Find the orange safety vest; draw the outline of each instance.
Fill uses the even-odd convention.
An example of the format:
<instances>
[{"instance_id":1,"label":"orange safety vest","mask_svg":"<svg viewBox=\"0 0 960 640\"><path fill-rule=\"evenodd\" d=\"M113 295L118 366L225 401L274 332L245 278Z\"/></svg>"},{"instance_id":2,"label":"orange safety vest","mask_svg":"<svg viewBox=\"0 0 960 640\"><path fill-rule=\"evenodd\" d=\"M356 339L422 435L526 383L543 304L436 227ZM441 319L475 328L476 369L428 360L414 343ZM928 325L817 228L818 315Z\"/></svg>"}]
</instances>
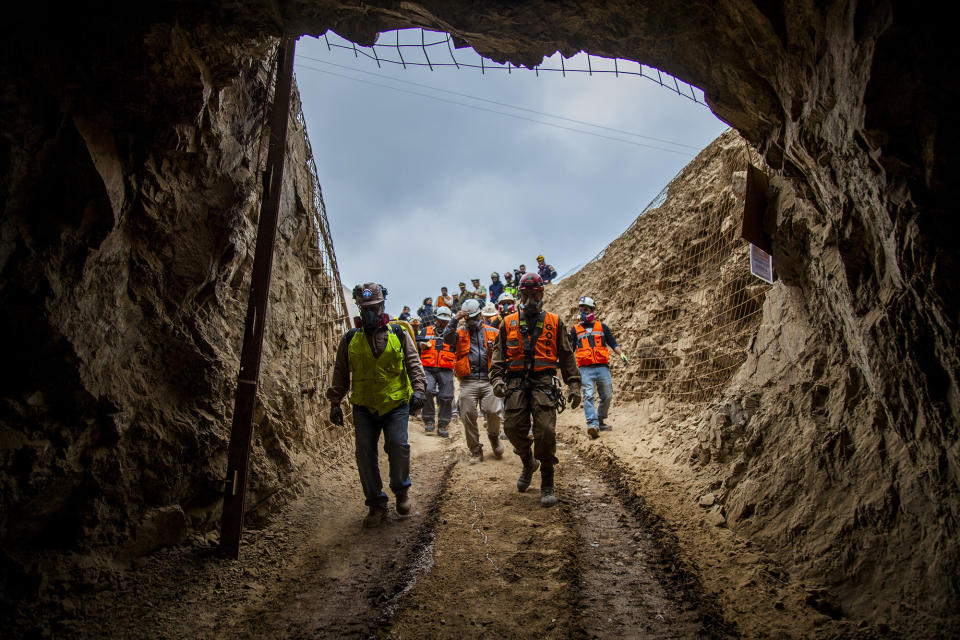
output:
<instances>
[{"instance_id":1,"label":"orange safety vest","mask_svg":"<svg viewBox=\"0 0 960 640\"><path fill-rule=\"evenodd\" d=\"M595 321L591 329L584 327L582 323L578 323L575 327L577 342L575 355L578 367L609 363L609 350L604 341L602 326L601 322Z\"/></svg>"},{"instance_id":2,"label":"orange safety vest","mask_svg":"<svg viewBox=\"0 0 960 640\"><path fill-rule=\"evenodd\" d=\"M539 335L533 349L532 371L537 372L553 370L559 367L558 343L559 339L559 318L557 314L548 312L544 314ZM514 313L504 318L506 349L505 359L509 373L523 373L525 369L524 336L519 313ZM528 334L532 332L531 328L527 328ZM526 328L525 319L522 325Z\"/></svg>"},{"instance_id":3,"label":"orange safety vest","mask_svg":"<svg viewBox=\"0 0 960 640\"><path fill-rule=\"evenodd\" d=\"M469 360L470 346L470 334L468 329L464 328L458 328L458 339L456 347L456 356L455 375L459 378L467 376L472 373ZM492 360L493 348L499 332L495 329L486 325L481 325L486 344L487 358L487 371L489 371L490 365Z\"/></svg>"},{"instance_id":4,"label":"orange safety vest","mask_svg":"<svg viewBox=\"0 0 960 640\"><path fill-rule=\"evenodd\" d=\"M424 329L424 335L428 339L429 348L423 350L420 354L421 362L424 367L432 367L448 369L454 369L456 358L452 348L444 342L442 336L435 335L434 326L430 325Z\"/></svg>"},{"instance_id":5,"label":"orange safety vest","mask_svg":"<svg viewBox=\"0 0 960 640\"><path fill-rule=\"evenodd\" d=\"M444 306L450 308L452 303L452 297L449 295L446 296L446 299L442 294L437 297L437 308Z\"/></svg>"}]
</instances>

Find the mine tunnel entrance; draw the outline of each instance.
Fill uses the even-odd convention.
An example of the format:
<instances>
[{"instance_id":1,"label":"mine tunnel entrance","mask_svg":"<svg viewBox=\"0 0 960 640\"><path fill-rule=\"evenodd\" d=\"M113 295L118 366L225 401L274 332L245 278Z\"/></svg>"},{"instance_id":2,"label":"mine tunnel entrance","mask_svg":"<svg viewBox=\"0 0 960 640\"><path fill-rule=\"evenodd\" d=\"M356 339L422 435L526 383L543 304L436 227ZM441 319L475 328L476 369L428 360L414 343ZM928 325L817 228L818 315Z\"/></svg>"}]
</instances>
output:
<instances>
[{"instance_id":1,"label":"mine tunnel entrance","mask_svg":"<svg viewBox=\"0 0 960 640\"><path fill-rule=\"evenodd\" d=\"M503 622L512 603L496 600L519 584L547 636L602 634L603 617L623 635L658 632L637 625L662 613L672 633L868 637L910 629L916 636L956 635L958 603L957 324L956 249L942 243L952 225L954 120L944 20L890 4L837 1L799 8L744 1L678 8L671 3L623 3L575 11L569 5L452 3L435 12L421 4L213 3L202 12L178 2L129 7L104 20L78 9L35 16L25 29L4 29L3 103L2 334L10 337L0 438L4 487L0 524L5 629L80 637L253 633L278 636L396 634L520 635ZM320 486L304 482L316 456L349 458L351 443L330 427L305 387L316 386L324 346L302 358L314 318L307 295L328 306L339 297L310 207L317 179L293 175L282 190L277 263L253 446L251 562L242 567L207 559L223 489L224 453L257 214L263 105L269 103L267 58L280 24L287 33L317 33L333 25L353 42L370 44L378 31L413 25L447 29L487 56L529 66L556 50L644 60L704 87L711 109L754 144L770 167L778 283L771 288L744 280L710 248L721 242L669 213L695 210L724 236L744 157L742 142L723 138L642 217L661 220L673 235L649 235L633 224L592 262L559 284L549 303L572 311L577 295L651 272L656 287L609 307L637 350L616 398L644 398L678 370L682 397L651 407L613 407L614 431L593 443L570 412L563 414L566 502L547 516L501 491L501 474L463 465L435 439L417 434L425 487L419 518L395 523L396 550L359 530L347 546L338 532L359 520L354 475L335 467ZM637 617L611 585L638 585L651 574L661 586ZM743 363L718 338L757 314L765 320L748 341ZM721 399L695 411L685 409L707 381L730 379ZM465 606L447 617L445 583L495 604ZM713 194L694 177L730 175L730 193ZM686 309L696 309L706 333L685 341ZM323 143L290 144L303 167ZM511 185L493 180L472 195L479 202ZM408 153L393 153L395 182L406 176ZM624 260L639 255L650 261L632 272ZM698 292L678 303L685 282ZM375 233L411 234L382 224ZM343 585L347 597L324 599ZM52 37L35 38L40 23Z\"/></svg>"}]
</instances>

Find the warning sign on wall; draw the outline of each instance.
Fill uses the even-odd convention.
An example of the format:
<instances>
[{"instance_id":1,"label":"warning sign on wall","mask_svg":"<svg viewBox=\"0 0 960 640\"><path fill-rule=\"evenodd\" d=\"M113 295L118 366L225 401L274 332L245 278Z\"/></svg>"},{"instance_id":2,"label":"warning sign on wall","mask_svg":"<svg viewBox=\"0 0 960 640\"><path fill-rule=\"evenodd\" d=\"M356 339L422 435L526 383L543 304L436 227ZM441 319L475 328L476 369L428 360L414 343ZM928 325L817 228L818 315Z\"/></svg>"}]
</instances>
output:
<instances>
[{"instance_id":1,"label":"warning sign on wall","mask_svg":"<svg viewBox=\"0 0 960 640\"><path fill-rule=\"evenodd\" d=\"M753 275L773 285L773 275L772 256L762 249L751 243L750 246L750 270Z\"/></svg>"}]
</instances>

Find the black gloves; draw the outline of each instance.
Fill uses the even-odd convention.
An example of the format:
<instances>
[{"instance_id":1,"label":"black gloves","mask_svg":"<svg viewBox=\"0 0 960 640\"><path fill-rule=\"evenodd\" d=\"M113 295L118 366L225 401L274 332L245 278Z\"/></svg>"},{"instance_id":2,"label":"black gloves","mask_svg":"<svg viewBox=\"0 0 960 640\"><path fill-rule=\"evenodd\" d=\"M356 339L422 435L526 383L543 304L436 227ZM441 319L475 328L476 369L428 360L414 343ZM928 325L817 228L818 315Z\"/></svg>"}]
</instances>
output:
<instances>
[{"instance_id":1,"label":"black gloves","mask_svg":"<svg viewBox=\"0 0 960 640\"><path fill-rule=\"evenodd\" d=\"M571 408L576 409L580 405L581 401L581 391L578 387L577 389L571 388L567 399L568 403Z\"/></svg>"},{"instance_id":2,"label":"black gloves","mask_svg":"<svg viewBox=\"0 0 960 640\"><path fill-rule=\"evenodd\" d=\"M332 423L339 426L344 426L344 415L341 407L339 403L336 403L331 406L329 419Z\"/></svg>"},{"instance_id":3,"label":"black gloves","mask_svg":"<svg viewBox=\"0 0 960 640\"><path fill-rule=\"evenodd\" d=\"M409 403L409 410L411 415L417 415L423 407L425 402L425 398L423 394L419 392L415 392L412 396Z\"/></svg>"}]
</instances>

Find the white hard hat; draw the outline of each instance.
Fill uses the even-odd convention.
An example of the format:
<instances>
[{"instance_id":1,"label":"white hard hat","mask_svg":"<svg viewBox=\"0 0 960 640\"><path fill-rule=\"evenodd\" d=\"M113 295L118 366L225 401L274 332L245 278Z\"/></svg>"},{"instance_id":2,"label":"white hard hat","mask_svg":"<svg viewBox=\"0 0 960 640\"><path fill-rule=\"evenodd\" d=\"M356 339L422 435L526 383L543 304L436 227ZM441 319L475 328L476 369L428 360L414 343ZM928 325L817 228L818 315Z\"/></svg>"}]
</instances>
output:
<instances>
[{"instance_id":1,"label":"white hard hat","mask_svg":"<svg viewBox=\"0 0 960 640\"><path fill-rule=\"evenodd\" d=\"M481 313L481 305L480 301L474 298L470 298L462 303L461 310L466 312L469 318L475 317Z\"/></svg>"},{"instance_id":2,"label":"white hard hat","mask_svg":"<svg viewBox=\"0 0 960 640\"><path fill-rule=\"evenodd\" d=\"M498 311L495 305L491 302L487 302L482 311L482 315L489 317L498 316Z\"/></svg>"},{"instance_id":3,"label":"white hard hat","mask_svg":"<svg viewBox=\"0 0 960 640\"><path fill-rule=\"evenodd\" d=\"M596 306L594 301L591 297L587 296L581 296L578 301L578 305L587 306L593 308Z\"/></svg>"},{"instance_id":4,"label":"white hard hat","mask_svg":"<svg viewBox=\"0 0 960 640\"><path fill-rule=\"evenodd\" d=\"M420 317L416 315L412 315L408 320L409 324L414 324L421 323L421 319Z\"/></svg>"},{"instance_id":5,"label":"white hard hat","mask_svg":"<svg viewBox=\"0 0 960 640\"><path fill-rule=\"evenodd\" d=\"M507 301L514 302L516 301L513 295L509 292L504 292L499 296L498 300L498 304Z\"/></svg>"},{"instance_id":6,"label":"white hard hat","mask_svg":"<svg viewBox=\"0 0 960 640\"><path fill-rule=\"evenodd\" d=\"M452 312L450 308L445 306L441 306L435 313L435 318L438 319L450 321L452 318Z\"/></svg>"}]
</instances>

